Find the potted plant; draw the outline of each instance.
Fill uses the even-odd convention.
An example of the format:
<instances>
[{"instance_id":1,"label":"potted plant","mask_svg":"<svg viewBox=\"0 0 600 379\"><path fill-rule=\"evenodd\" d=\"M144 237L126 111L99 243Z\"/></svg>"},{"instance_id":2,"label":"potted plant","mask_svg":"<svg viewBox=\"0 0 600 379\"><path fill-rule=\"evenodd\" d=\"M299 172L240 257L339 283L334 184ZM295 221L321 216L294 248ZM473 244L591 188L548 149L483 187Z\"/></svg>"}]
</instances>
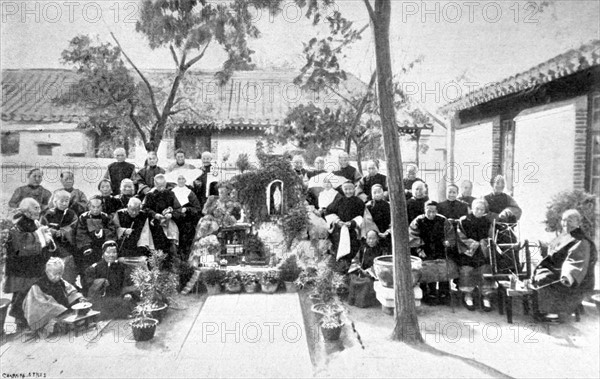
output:
<instances>
[{"instance_id":1,"label":"potted plant","mask_svg":"<svg viewBox=\"0 0 600 379\"><path fill-rule=\"evenodd\" d=\"M224 285L227 292L233 293L237 293L241 292L242 288L242 282L241 273L238 271L229 271L226 276L224 280Z\"/></svg>"},{"instance_id":2,"label":"potted plant","mask_svg":"<svg viewBox=\"0 0 600 379\"><path fill-rule=\"evenodd\" d=\"M304 289L313 289L314 285L315 285L318 274L318 270L316 266L306 266L300 273L298 277L294 282L297 288Z\"/></svg>"},{"instance_id":3,"label":"potted plant","mask_svg":"<svg viewBox=\"0 0 600 379\"><path fill-rule=\"evenodd\" d=\"M324 340L329 341L337 341L340 337L341 331L343 327L344 323L336 317L327 316L322 319L320 323L322 333Z\"/></svg>"},{"instance_id":4,"label":"potted plant","mask_svg":"<svg viewBox=\"0 0 600 379\"><path fill-rule=\"evenodd\" d=\"M280 279L284 281L286 288L287 292L296 292L297 288L294 283L298 278L302 270L298 265L297 256L294 254L288 257L279 267Z\"/></svg>"},{"instance_id":5,"label":"potted plant","mask_svg":"<svg viewBox=\"0 0 600 379\"><path fill-rule=\"evenodd\" d=\"M253 293L258 291L259 287L259 278L254 274L248 273L246 273L242 275L242 281L244 288L245 292L249 293Z\"/></svg>"},{"instance_id":6,"label":"potted plant","mask_svg":"<svg viewBox=\"0 0 600 379\"><path fill-rule=\"evenodd\" d=\"M133 332L134 340L140 342L149 340L153 338L159 321L156 319L150 317L154 309L153 303L149 299L144 299L139 303L137 304L133 311L134 319L130 324Z\"/></svg>"},{"instance_id":7,"label":"potted plant","mask_svg":"<svg viewBox=\"0 0 600 379\"><path fill-rule=\"evenodd\" d=\"M337 290L339 287L344 285L344 279L342 275L336 272L329 265L324 265L319 267L317 276L314 287L314 293L319 300L310 309L319 316L323 316L324 319L335 317L337 320L341 320L341 315L344 309L343 307L336 298Z\"/></svg>"},{"instance_id":8,"label":"potted plant","mask_svg":"<svg viewBox=\"0 0 600 379\"><path fill-rule=\"evenodd\" d=\"M160 250L152 250L149 262L150 269L143 267L136 267L131 274L133 284L140 294L140 304L145 306L145 311L151 316L161 321L165 314L169 303L177 292L177 288L179 284L179 277L176 273L160 269L162 263L167 255Z\"/></svg>"},{"instance_id":9,"label":"potted plant","mask_svg":"<svg viewBox=\"0 0 600 379\"><path fill-rule=\"evenodd\" d=\"M209 296L219 294L221 291L221 285L223 281L226 277L226 271L220 269L215 267L213 267L203 272L202 275L203 281L206 286L207 290Z\"/></svg>"},{"instance_id":10,"label":"potted plant","mask_svg":"<svg viewBox=\"0 0 600 379\"><path fill-rule=\"evenodd\" d=\"M279 285L280 278L279 271L275 270L270 270L262 274L260 284L261 282L261 288L262 292L269 293L275 293Z\"/></svg>"}]
</instances>

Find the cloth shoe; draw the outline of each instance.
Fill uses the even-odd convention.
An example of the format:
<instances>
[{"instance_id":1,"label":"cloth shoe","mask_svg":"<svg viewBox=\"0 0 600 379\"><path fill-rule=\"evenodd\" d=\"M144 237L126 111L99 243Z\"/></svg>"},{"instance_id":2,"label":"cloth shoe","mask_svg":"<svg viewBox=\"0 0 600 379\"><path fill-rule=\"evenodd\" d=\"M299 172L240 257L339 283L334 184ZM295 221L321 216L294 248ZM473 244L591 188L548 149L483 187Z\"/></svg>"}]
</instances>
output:
<instances>
[{"instance_id":1,"label":"cloth shoe","mask_svg":"<svg viewBox=\"0 0 600 379\"><path fill-rule=\"evenodd\" d=\"M489 297L483 297L482 302L482 307L483 311L488 312L492 311L492 306Z\"/></svg>"},{"instance_id":2,"label":"cloth shoe","mask_svg":"<svg viewBox=\"0 0 600 379\"><path fill-rule=\"evenodd\" d=\"M475 308L472 295L470 294L465 294L463 301L466 308L470 311L474 311L475 309Z\"/></svg>"}]
</instances>

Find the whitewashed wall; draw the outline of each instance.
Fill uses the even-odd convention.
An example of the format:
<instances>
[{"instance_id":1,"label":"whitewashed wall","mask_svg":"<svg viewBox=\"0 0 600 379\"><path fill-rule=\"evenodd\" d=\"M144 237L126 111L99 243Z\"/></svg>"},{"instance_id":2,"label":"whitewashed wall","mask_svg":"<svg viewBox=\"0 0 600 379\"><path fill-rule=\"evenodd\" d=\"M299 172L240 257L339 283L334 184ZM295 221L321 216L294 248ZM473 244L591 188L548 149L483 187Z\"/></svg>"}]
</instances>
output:
<instances>
[{"instance_id":1,"label":"whitewashed wall","mask_svg":"<svg viewBox=\"0 0 600 379\"><path fill-rule=\"evenodd\" d=\"M460 129L456 130L455 139L455 150L454 155L457 168L455 175L456 182L459 183L466 179L473 181L473 196L477 197L482 196L490 192L490 187L489 182L491 174L493 152L492 145L493 139L492 132L493 120L486 120L475 124L468 124Z\"/></svg>"},{"instance_id":2,"label":"whitewashed wall","mask_svg":"<svg viewBox=\"0 0 600 379\"><path fill-rule=\"evenodd\" d=\"M552 196L561 191L573 189L573 167L575 136L575 100L525 110L515 118L515 163L514 196L524 212L521 221L522 233L532 238L551 237L545 233L543 221L545 217L546 207Z\"/></svg>"}]
</instances>

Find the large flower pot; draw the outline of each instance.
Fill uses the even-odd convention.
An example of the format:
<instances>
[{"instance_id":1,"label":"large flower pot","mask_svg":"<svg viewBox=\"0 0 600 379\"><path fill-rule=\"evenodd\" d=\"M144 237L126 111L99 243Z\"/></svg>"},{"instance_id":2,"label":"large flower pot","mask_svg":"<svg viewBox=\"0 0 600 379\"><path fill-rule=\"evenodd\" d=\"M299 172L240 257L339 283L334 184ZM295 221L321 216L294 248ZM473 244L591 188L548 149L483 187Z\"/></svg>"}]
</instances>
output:
<instances>
[{"instance_id":1,"label":"large flower pot","mask_svg":"<svg viewBox=\"0 0 600 379\"><path fill-rule=\"evenodd\" d=\"M393 255L386 255L375 258L373 265L374 270L377 277L383 286L389 288L393 288ZM421 274L422 261L420 258L411 256L411 270L413 282L413 286L417 284L420 278Z\"/></svg>"},{"instance_id":2,"label":"large flower pot","mask_svg":"<svg viewBox=\"0 0 600 379\"><path fill-rule=\"evenodd\" d=\"M279 284L277 283L265 283L261 282L261 288L262 292L271 294L276 292Z\"/></svg>"},{"instance_id":3,"label":"large flower pot","mask_svg":"<svg viewBox=\"0 0 600 379\"><path fill-rule=\"evenodd\" d=\"M10 302L10 300L6 299L0 299L0 335L4 335L4 324Z\"/></svg>"},{"instance_id":4,"label":"large flower pot","mask_svg":"<svg viewBox=\"0 0 600 379\"><path fill-rule=\"evenodd\" d=\"M333 327L326 327L322 325L321 326L321 331L323 335L324 340L329 341L335 341L339 340L343 326L343 325L344 324Z\"/></svg>"},{"instance_id":5,"label":"large flower pot","mask_svg":"<svg viewBox=\"0 0 600 379\"><path fill-rule=\"evenodd\" d=\"M150 316L155 319L160 323L163 319L166 314L168 308L168 304L162 304L155 306L150 313Z\"/></svg>"},{"instance_id":6,"label":"large flower pot","mask_svg":"<svg viewBox=\"0 0 600 379\"><path fill-rule=\"evenodd\" d=\"M254 282L255 283L249 283L244 285L244 291L247 293L253 293L258 292L259 288L260 288L258 283Z\"/></svg>"},{"instance_id":7,"label":"large flower pot","mask_svg":"<svg viewBox=\"0 0 600 379\"><path fill-rule=\"evenodd\" d=\"M131 325L133 332L134 340L140 342L147 341L153 338L155 333L157 324L158 324L158 320L150 318L138 320L132 322Z\"/></svg>"},{"instance_id":8,"label":"large flower pot","mask_svg":"<svg viewBox=\"0 0 600 379\"><path fill-rule=\"evenodd\" d=\"M295 282L286 281L284 282L286 289L286 291L289 293L296 293L297 291L297 286L293 283Z\"/></svg>"},{"instance_id":9,"label":"large flower pot","mask_svg":"<svg viewBox=\"0 0 600 379\"><path fill-rule=\"evenodd\" d=\"M209 296L213 295L217 295L221 293L221 289L220 285L216 284L217 285L212 285L206 284L207 292L207 293Z\"/></svg>"},{"instance_id":10,"label":"large flower pot","mask_svg":"<svg viewBox=\"0 0 600 379\"><path fill-rule=\"evenodd\" d=\"M242 289L242 287L241 283L233 284L227 283L225 286L227 292L232 293L240 293Z\"/></svg>"}]
</instances>

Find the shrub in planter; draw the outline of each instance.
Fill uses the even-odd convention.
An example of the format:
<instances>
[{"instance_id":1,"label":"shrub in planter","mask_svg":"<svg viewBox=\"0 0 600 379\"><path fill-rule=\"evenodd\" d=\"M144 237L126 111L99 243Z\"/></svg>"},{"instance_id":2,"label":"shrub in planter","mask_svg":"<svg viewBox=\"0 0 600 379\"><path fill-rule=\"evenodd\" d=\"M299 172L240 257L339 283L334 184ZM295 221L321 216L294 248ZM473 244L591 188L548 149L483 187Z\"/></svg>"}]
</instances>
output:
<instances>
[{"instance_id":1,"label":"shrub in planter","mask_svg":"<svg viewBox=\"0 0 600 379\"><path fill-rule=\"evenodd\" d=\"M242 283L244 287L245 292L249 293L253 293L258 291L259 285L259 278L254 274L246 273L242 275Z\"/></svg>"},{"instance_id":2,"label":"shrub in planter","mask_svg":"<svg viewBox=\"0 0 600 379\"><path fill-rule=\"evenodd\" d=\"M211 268L202 272L202 282L206 285L208 290L209 290L209 294L217 293L220 292L220 288L222 283L226 277L226 271L216 268Z\"/></svg>"},{"instance_id":3,"label":"shrub in planter","mask_svg":"<svg viewBox=\"0 0 600 379\"><path fill-rule=\"evenodd\" d=\"M318 271L317 267L313 266L306 266L300 273L298 277L295 281L295 285L299 288L308 289L313 288L316 282L318 275Z\"/></svg>"},{"instance_id":4,"label":"shrub in planter","mask_svg":"<svg viewBox=\"0 0 600 379\"><path fill-rule=\"evenodd\" d=\"M160 269L162 262L166 259L166 254L159 250L152 250L149 263L150 269L140 267L136 267L131 274L131 279L134 286L140 295L140 308L137 313L143 315L162 317L166 311L166 306L170 303L177 291L179 284L179 278L178 274L170 271ZM152 313L157 312L157 314Z\"/></svg>"},{"instance_id":5,"label":"shrub in planter","mask_svg":"<svg viewBox=\"0 0 600 379\"><path fill-rule=\"evenodd\" d=\"M302 271L298 264L297 257L296 255L291 255L283 261L279 266L280 278L282 280L285 282L293 282L297 280L299 276Z\"/></svg>"},{"instance_id":6,"label":"shrub in planter","mask_svg":"<svg viewBox=\"0 0 600 379\"><path fill-rule=\"evenodd\" d=\"M280 279L279 271L275 270L270 270L262 274L260 284L261 282L261 286L262 292L269 293L275 293L279 285Z\"/></svg>"},{"instance_id":7,"label":"shrub in planter","mask_svg":"<svg viewBox=\"0 0 600 379\"><path fill-rule=\"evenodd\" d=\"M339 340L343 326L343 322L340 321L333 317L324 317L321 321L320 325L323 336L326 341L335 341Z\"/></svg>"},{"instance_id":8,"label":"shrub in planter","mask_svg":"<svg viewBox=\"0 0 600 379\"><path fill-rule=\"evenodd\" d=\"M226 277L223 282L224 285L227 291L231 293L237 293L241 292L242 288L242 277L240 272L238 271L231 271L227 273Z\"/></svg>"}]
</instances>

